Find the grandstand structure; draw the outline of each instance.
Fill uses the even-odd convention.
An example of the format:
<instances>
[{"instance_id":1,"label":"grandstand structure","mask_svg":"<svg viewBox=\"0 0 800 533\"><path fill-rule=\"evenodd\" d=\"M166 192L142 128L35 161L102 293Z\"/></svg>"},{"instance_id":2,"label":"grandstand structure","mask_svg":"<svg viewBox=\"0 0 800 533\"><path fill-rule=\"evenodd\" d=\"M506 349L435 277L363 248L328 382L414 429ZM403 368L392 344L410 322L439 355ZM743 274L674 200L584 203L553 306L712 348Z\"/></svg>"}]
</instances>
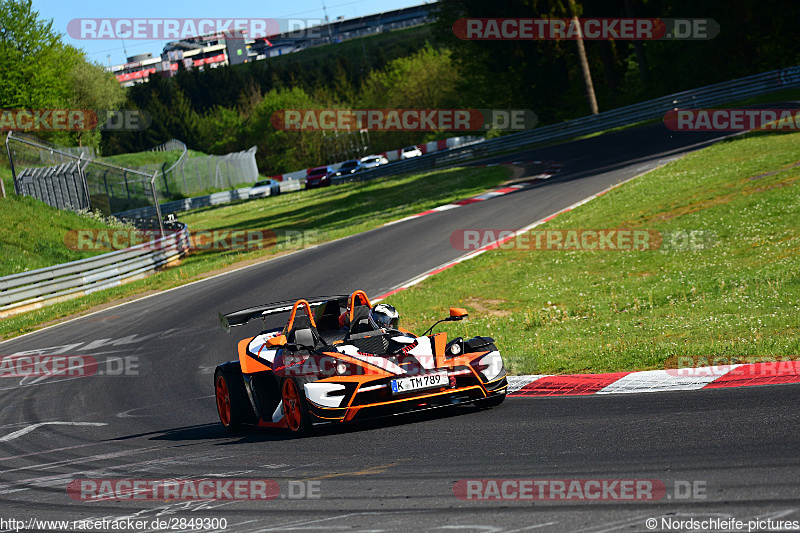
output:
<instances>
[{"instance_id":1,"label":"grandstand structure","mask_svg":"<svg viewBox=\"0 0 800 533\"><path fill-rule=\"evenodd\" d=\"M350 19L341 19L300 29L291 28L283 33L255 39L249 38L243 30L234 30L227 35L223 33L202 35L168 43L160 55L155 57L150 53L131 56L125 64L108 67L123 87L145 82L155 75L166 77L174 76L180 68L201 70L262 60L277 56L296 52L309 48L414 26L427 22L431 14L431 5L425 4L407 8Z\"/></svg>"}]
</instances>

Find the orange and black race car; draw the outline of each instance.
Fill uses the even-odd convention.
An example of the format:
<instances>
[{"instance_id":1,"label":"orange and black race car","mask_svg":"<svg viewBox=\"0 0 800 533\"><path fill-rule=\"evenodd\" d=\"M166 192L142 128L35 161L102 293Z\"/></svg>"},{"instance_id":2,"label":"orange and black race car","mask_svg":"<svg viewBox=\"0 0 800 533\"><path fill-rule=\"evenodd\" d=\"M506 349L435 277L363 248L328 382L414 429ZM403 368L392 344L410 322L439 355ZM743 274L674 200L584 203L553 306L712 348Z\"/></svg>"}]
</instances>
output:
<instances>
[{"instance_id":1,"label":"orange and black race car","mask_svg":"<svg viewBox=\"0 0 800 533\"><path fill-rule=\"evenodd\" d=\"M230 430L245 425L287 429L296 434L307 434L318 424L356 421L466 403L489 407L499 405L505 398L508 384L501 356L491 337L457 338L447 343L447 333L428 334L437 323L466 318L466 309L450 308L450 316L436 323L420 337L401 328L382 311L394 309L381 303L373 307L363 290L349 295L283 301L247 309L219 316L223 329L244 325L251 320L281 313L290 314L284 328L266 329L256 336L243 339L238 345L238 360L218 365L214 378L216 400L221 423Z\"/></svg>"}]
</instances>

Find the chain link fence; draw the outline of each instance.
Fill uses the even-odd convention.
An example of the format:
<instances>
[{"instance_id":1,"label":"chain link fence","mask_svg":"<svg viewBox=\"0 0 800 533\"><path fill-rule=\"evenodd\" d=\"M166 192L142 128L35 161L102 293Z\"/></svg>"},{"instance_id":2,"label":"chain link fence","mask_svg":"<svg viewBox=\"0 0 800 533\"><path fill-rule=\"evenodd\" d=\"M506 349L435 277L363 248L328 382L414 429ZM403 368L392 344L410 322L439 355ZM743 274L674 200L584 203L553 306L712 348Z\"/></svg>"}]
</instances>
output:
<instances>
[{"instance_id":1,"label":"chain link fence","mask_svg":"<svg viewBox=\"0 0 800 533\"><path fill-rule=\"evenodd\" d=\"M159 191L165 199L176 200L214 192L234 189L243 185L250 186L258 180L258 171L255 159L256 147L252 146L249 150L218 156L213 155L194 157L183 156L167 169L165 164L153 164L137 167L137 170L151 175L155 172L159 172L158 185ZM181 146L186 147L181 142L174 139L156 148L152 151L168 151L177 149Z\"/></svg>"},{"instance_id":2,"label":"chain link fence","mask_svg":"<svg viewBox=\"0 0 800 533\"><path fill-rule=\"evenodd\" d=\"M124 212L152 213L156 216L136 217L135 224L140 227L158 227L162 224L158 206L160 202L189 197L210 190L229 190L243 184L251 185L259 178L255 158L256 147L240 152L219 156L188 157L188 150L183 142L173 139L153 149L159 152L180 151L177 160L129 168L96 158L93 150L67 149L49 144L35 137L17 132L10 132L6 138L6 148L11 165L16 194L34 197L56 208L74 210L97 210L107 215Z\"/></svg>"},{"instance_id":3,"label":"chain link fence","mask_svg":"<svg viewBox=\"0 0 800 533\"><path fill-rule=\"evenodd\" d=\"M154 174L127 168L97 159L88 159L94 152L57 147L32 136L11 131L6 138L6 148L11 166L16 194L33 197L59 209L79 210L97 210L106 215L123 210L154 205L155 189L152 183ZM146 226L153 226L157 224L148 222Z\"/></svg>"}]
</instances>

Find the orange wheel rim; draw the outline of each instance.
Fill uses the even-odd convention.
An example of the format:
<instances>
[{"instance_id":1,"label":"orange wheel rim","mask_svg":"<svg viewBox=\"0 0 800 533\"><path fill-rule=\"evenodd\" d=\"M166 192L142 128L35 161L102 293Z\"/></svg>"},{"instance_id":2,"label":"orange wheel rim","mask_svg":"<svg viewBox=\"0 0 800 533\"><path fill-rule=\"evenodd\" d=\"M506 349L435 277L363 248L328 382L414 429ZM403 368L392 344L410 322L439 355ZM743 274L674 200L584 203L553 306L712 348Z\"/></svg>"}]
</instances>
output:
<instances>
[{"instance_id":1,"label":"orange wheel rim","mask_svg":"<svg viewBox=\"0 0 800 533\"><path fill-rule=\"evenodd\" d=\"M301 423L301 416L300 397L296 385L292 379L288 379L284 382L283 389L283 402L284 414L288 426L291 431L298 431Z\"/></svg>"},{"instance_id":2,"label":"orange wheel rim","mask_svg":"<svg viewBox=\"0 0 800 533\"><path fill-rule=\"evenodd\" d=\"M220 420L224 426L229 426L231 418L231 409L229 392L224 377L220 376L217 381L216 386L216 398Z\"/></svg>"}]
</instances>

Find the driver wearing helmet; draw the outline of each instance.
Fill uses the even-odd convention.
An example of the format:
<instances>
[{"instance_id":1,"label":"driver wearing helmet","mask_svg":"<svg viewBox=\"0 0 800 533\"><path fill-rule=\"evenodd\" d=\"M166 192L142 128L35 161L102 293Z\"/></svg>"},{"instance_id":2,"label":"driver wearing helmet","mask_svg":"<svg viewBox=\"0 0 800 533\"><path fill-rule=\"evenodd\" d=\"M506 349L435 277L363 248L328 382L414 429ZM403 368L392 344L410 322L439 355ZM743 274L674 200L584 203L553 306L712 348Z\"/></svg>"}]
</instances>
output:
<instances>
[{"instance_id":1,"label":"driver wearing helmet","mask_svg":"<svg viewBox=\"0 0 800 533\"><path fill-rule=\"evenodd\" d=\"M376 329L385 329L398 330L399 322L399 312L392 306L387 304L379 303L372 307L369 313L369 320L372 326Z\"/></svg>"}]
</instances>

